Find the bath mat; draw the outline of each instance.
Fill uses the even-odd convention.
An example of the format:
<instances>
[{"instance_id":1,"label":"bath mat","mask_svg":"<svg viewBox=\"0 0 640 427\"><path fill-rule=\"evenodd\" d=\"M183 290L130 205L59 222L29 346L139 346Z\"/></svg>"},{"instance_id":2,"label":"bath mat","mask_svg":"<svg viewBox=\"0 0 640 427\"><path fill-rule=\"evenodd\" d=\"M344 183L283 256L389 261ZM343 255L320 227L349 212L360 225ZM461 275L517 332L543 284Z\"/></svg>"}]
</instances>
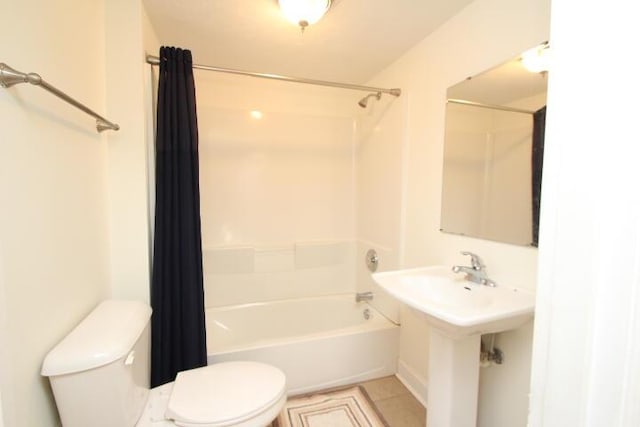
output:
<instances>
[{"instance_id":1,"label":"bath mat","mask_svg":"<svg viewBox=\"0 0 640 427\"><path fill-rule=\"evenodd\" d=\"M348 388L299 397L290 398L274 423L274 427L389 427L383 417L378 413L366 392L360 385Z\"/></svg>"}]
</instances>

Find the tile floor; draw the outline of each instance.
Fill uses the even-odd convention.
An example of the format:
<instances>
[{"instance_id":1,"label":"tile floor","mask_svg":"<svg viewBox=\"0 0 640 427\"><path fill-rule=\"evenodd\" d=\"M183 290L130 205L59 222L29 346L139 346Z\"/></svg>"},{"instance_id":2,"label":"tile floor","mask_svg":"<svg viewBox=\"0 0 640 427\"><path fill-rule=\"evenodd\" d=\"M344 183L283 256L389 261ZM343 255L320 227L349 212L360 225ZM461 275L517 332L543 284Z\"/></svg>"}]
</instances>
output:
<instances>
[{"instance_id":1,"label":"tile floor","mask_svg":"<svg viewBox=\"0 0 640 427\"><path fill-rule=\"evenodd\" d=\"M383 415L390 427L426 427L426 409L394 375L382 378L373 380L357 384L363 386L379 412ZM312 394L324 392L320 390ZM342 388L347 386L337 387Z\"/></svg>"},{"instance_id":2,"label":"tile floor","mask_svg":"<svg viewBox=\"0 0 640 427\"><path fill-rule=\"evenodd\" d=\"M426 409L406 388L395 376L390 376L362 383L361 383L380 412L388 423L390 427L426 427Z\"/></svg>"}]
</instances>

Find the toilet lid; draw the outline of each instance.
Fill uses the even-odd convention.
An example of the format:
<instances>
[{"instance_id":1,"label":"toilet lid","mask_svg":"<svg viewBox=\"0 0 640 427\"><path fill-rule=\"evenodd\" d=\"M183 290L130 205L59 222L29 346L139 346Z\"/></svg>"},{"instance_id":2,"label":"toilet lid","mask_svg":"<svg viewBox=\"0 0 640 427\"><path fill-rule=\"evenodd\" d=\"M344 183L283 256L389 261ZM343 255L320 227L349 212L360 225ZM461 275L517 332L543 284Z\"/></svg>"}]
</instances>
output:
<instances>
[{"instance_id":1,"label":"toilet lid","mask_svg":"<svg viewBox=\"0 0 640 427\"><path fill-rule=\"evenodd\" d=\"M178 373L174 384L165 415L179 426L193 426L204 427L234 424L253 417L267 409L281 399L286 390L286 380L282 371L272 366L255 362L224 362L196 369L189 370Z\"/></svg>"}]
</instances>

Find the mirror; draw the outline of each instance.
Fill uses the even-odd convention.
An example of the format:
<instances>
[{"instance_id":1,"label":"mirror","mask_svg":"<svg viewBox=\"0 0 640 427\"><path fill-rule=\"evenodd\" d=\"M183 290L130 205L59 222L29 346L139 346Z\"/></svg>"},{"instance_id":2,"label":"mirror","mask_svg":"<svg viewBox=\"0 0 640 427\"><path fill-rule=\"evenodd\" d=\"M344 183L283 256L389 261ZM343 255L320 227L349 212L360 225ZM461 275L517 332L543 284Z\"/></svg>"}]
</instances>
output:
<instances>
[{"instance_id":1,"label":"mirror","mask_svg":"<svg viewBox=\"0 0 640 427\"><path fill-rule=\"evenodd\" d=\"M450 233L527 246L537 246L537 239L546 103L547 72L530 72L523 65L523 61L518 57L448 88L447 95L442 196L441 231Z\"/></svg>"}]
</instances>

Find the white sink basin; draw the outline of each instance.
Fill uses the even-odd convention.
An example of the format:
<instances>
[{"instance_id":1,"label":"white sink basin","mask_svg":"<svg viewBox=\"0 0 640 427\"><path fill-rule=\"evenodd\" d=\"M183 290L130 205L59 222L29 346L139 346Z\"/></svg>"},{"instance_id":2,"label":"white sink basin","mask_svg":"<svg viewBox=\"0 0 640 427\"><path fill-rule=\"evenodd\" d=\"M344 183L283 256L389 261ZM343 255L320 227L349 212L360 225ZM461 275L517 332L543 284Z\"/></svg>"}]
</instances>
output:
<instances>
[{"instance_id":1,"label":"white sink basin","mask_svg":"<svg viewBox=\"0 0 640 427\"><path fill-rule=\"evenodd\" d=\"M492 287L473 283L464 279L464 275L453 273L450 267L436 266L430 267L376 273L372 275L375 282L391 295L427 317L430 323L448 336L456 338L479 334L494 333L518 328L534 316L535 297L532 292L512 288L502 285Z\"/></svg>"}]
</instances>

